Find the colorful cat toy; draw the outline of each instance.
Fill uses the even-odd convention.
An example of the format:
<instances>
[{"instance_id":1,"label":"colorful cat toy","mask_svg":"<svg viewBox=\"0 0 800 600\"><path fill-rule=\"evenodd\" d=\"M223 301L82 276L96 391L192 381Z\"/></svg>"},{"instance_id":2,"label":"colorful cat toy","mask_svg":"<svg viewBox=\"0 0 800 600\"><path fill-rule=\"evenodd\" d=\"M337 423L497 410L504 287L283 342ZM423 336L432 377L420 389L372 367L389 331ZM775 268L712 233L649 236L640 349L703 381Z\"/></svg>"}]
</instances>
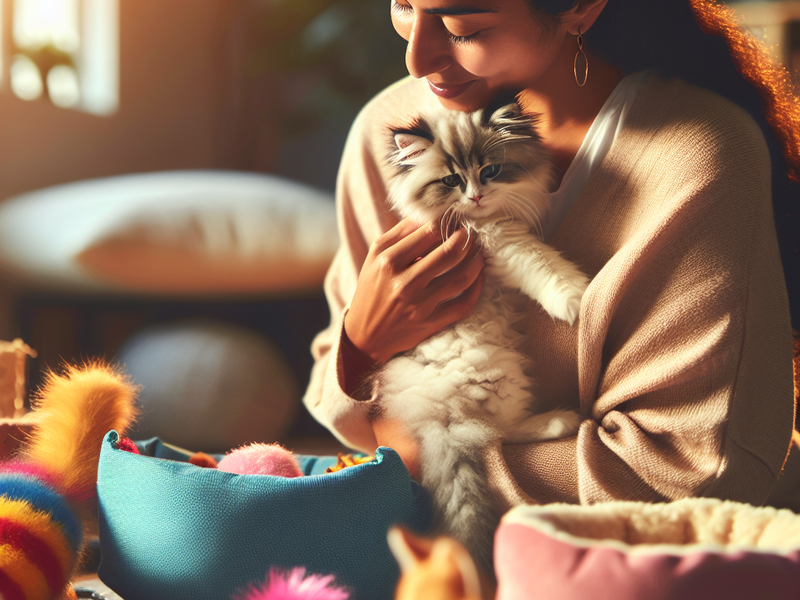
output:
<instances>
[{"instance_id":1,"label":"colorful cat toy","mask_svg":"<svg viewBox=\"0 0 800 600\"><path fill-rule=\"evenodd\" d=\"M136 389L128 379L105 364L92 363L81 367L69 367L63 375L51 373L34 404L38 418L36 429L15 458L0 465L0 596L5 600L53 600L76 597L69 583L74 574L84 545L84 531L91 501L95 496L98 460L103 436L110 430L125 431L134 418Z\"/></svg>"}]
</instances>

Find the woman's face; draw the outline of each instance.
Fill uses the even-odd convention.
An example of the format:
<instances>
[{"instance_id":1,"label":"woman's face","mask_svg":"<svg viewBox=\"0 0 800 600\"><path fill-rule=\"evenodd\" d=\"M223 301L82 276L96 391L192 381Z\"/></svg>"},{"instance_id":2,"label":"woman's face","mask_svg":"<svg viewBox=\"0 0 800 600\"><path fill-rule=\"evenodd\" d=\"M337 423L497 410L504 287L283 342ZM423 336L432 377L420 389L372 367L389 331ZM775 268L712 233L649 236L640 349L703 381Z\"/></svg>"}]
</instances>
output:
<instances>
[{"instance_id":1,"label":"woman's face","mask_svg":"<svg viewBox=\"0 0 800 600\"><path fill-rule=\"evenodd\" d=\"M458 110L473 110L484 107L500 93L515 93L545 83L554 64L564 53L566 41L566 22L547 27L534 17L524 0L392 0L391 12L394 28L408 42L406 62L409 73L416 78L425 78L443 106ZM572 77L570 57L568 75Z\"/></svg>"}]
</instances>

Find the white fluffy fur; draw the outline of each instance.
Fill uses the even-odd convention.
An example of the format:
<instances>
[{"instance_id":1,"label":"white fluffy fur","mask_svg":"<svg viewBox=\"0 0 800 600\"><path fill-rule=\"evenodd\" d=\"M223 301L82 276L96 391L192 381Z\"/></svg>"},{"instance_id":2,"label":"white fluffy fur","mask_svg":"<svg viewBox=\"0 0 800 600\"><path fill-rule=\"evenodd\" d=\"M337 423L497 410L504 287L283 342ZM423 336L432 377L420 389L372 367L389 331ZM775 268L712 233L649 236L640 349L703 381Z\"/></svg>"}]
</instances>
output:
<instances>
[{"instance_id":1,"label":"white fluffy fur","mask_svg":"<svg viewBox=\"0 0 800 600\"><path fill-rule=\"evenodd\" d=\"M532 127L534 123L511 104L488 117L481 112L461 113L440 110L422 117L419 129L395 133L396 150L390 158L399 171L390 185L390 202L399 213L422 222L442 217L444 233L457 224L478 237L488 268L483 291L472 315L432 336L414 349L388 361L376 376L374 385L384 416L403 421L420 442L421 484L432 494L439 528L462 541L483 564L491 562L492 535L500 517L492 509L481 461L481 449L498 440L520 443L553 439L575 434L580 420L574 411L556 410L538 415L531 391L530 360L518 350L523 337L516 328L525 302L516 289L539 302L552 317L574 323L588 280L579 269L539 239L540 219L546 212L549 168ZM487 165L502 165L501 174L485 181L480 174ZM457 174L463 183L456 190L437 180Z\"/></svg>"},{"instance_id":2,"label":"white fluffy fur","mask_svg":"<svg viewBox=\"0 0 800 600\"><path fill-rule=\"evenodd\" d=\"M786 554L800 550L800 516L786 509L782 510L708 498L687 498L668 503L622 502L601 503L590 506L555 504L543 506L521 506L513 509L503 517L504 524L518 523L531 527L570 544L586 547L599 546L612 546L626 552L667 552L678 555L701 551L739 552L745 550Z\"/></svg>"}]
</instances>

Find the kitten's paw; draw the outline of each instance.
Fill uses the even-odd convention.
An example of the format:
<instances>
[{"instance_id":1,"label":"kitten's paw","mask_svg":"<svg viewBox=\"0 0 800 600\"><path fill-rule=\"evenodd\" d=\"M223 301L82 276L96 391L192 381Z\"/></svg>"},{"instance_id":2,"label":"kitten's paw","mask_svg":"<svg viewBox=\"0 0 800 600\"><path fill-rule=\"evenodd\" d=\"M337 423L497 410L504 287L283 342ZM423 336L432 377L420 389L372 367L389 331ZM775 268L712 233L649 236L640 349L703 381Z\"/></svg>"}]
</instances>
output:
<instances>
[{"instance_id":1,"label":"kitten's paw","mask_svg":"<svg viewBox=\"0 0 800 600\"><path fill-rule=\"evenodd\" d=\"M562 284L559 288L552 296L541 304L552 317L568 322L571 326L574 323L578 316L582 299L590 280L582 275L579 277L574 277L569 280L563 280Z\"/></svg>"},{"instance_id":2,"label":"kitten's paw","mask_svg":"<svg viewBox=\"0 0 800 600\"><path fill-rule=\"evenodd\" d=\"M579 428L581 421L580 415L574 411L558 409L533 415L524 421L504 431L506 443L526 443L553 440L572 436L576 434Z\"/></svg>"},{"instance_id":3,"label":"kitten's paw","mask_svg":"<svg viewBox=\"0 0 800 600\"><path fill-rule=\"evenodd\" d=\"M563 411L559 410L548 413L553 415L543 432L543 439L558 439L571 436L577 433L580 426L581 420L580 416L577 412L571 411Z\"/></svg>"}]
</instances>

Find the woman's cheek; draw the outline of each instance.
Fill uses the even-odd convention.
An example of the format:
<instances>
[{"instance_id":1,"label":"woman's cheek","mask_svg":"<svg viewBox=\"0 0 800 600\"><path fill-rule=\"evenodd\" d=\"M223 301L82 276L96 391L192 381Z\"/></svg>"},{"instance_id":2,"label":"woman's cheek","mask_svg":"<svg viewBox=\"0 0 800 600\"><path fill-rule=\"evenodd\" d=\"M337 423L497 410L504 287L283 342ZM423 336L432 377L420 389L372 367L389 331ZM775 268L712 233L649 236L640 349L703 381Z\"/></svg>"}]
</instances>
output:
<instances>
[{"instance_id":1,"label":"woman's cheek","mask_svg":"<svg viewBox=\"0 0 800 600\"><path fill-rule=\"evenodd\" d=\"M460 50L457 60L462 69L466 71L475 77L483 79L487 79L493 76L497 70L498 64L497 58L490 53L480 49L475 49L465 48Z\"/></svg>"},{"instance_id":2,"label":"woman's cheek","mask_svg":"<svg viewBox=\"0 0 800 600\"><path fill-rule=\"evenodd\" d=\"M491 88L501 88L511 85L521 79L520 64L531 62L530 51L520 54L519 50L514 44L502 43L498 40L492 42L476 43L474 48L466 47L460 50L458 61L463 69L467 71L477 78L484 79Z\"/></svg>"},{"instance_id":3,"label":"woman's cheek","mask_svg":"<svg viewBox=\"0 0 800 600\"><path fill-rule=\"evenodd\" d=\"M393 27L398 35L405 40L408 41L410 37L412 27L412 23L409 19L393 16L391 20Z\"/></svg>"}]
</instances>

